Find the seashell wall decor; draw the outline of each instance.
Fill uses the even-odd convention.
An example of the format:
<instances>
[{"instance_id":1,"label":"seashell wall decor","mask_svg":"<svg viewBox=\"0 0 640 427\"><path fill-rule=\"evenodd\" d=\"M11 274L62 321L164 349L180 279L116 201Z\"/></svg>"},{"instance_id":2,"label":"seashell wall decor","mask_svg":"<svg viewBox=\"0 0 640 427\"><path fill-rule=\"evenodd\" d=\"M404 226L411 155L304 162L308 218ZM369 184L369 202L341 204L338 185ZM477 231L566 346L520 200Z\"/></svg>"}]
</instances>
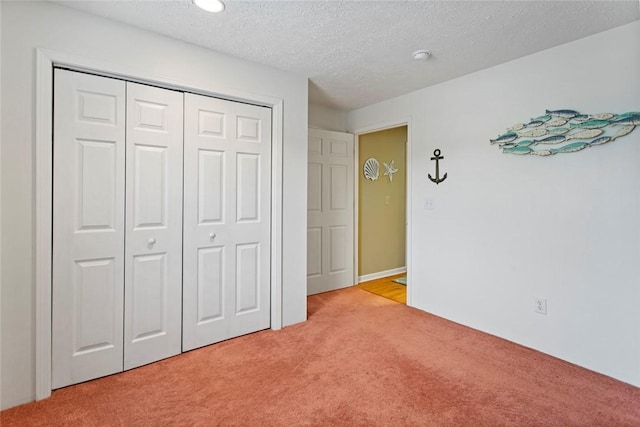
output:
<instances>
[{"instance_id":1,"label":"seashell wall decor","mask_svg":"<svg viewBox=\"0 0 640 427\"><path fill-rule=\"evenodd\" d=\"M363 168L363 174L365 178L375 182L379 178L379 162L374 158L370 158L365 161Z\"/></svg>"},{"instance_id":2,"label":"seashell wall decor","mask_svg":"<svg viewBox=\"0 0 640 427\"><path fill-rule=\"evenodd\" d=\"M575 152L590 147L608 143L633 132L640 123L640 112L629 112L621 114L606 113L588 114L582 114L573 110L546 110L545 115L533 118L527 123L520 123L512 126L504 133L495 138L490 140L491 144L498 144L504 153L527 155L549 156L554 154Z\"/></svg>"}]
</instances>

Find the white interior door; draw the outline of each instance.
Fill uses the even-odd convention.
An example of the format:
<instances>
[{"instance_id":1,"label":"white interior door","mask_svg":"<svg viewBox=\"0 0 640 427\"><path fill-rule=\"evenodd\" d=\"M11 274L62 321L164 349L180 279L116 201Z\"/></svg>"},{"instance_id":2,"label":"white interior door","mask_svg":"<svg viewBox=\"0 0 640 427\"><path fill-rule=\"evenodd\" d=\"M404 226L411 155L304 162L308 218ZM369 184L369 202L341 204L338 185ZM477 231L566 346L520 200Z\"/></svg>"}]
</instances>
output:
<instances>
[{"instance_id":1,"label":"white interior door","mask_svg":"<svg viewBox=\"0 0 640 427\"><path fill-rule=\"evenodd\" d=\"M125 154L125 82L117 80L55 69L54 100L53 229L52 348L52 387L56 388L121 371L123 367L124 226Z\"/></svg>"},{"instance_id":2,"label":"white interior door","mask_svg":"<svg viewBox=\"0 0 640 427\"><path fill-rule=\"evenodd\" d=\"M308 208L307 241L307 291L308 295L339 289L353 285L354 275L354 136L349 134L313 129L309 129L308 154Z\"/></svg>"},{"instance_id":3,"label":"white interior door","mask_svg":"<svg viewBox=\"0 0 640 427\"><path fill-rule=\"evenodd\" d=\"M270 327L270 243L271 109L191 94L185 94L185 137L183 295L183 351Z\"/></svg>"},{"instance_id":4,"label":"white interior door","mask_svg":"<svg viewBox=\"0 0 640 427\"><path fill-rule=\"evenodd\" d=\"M127 83L126 182L125 284L124 370L132 368L181 353L182 289L182 197L183 155L183 93L134 83Z\"/></svg>"}]
</instances>

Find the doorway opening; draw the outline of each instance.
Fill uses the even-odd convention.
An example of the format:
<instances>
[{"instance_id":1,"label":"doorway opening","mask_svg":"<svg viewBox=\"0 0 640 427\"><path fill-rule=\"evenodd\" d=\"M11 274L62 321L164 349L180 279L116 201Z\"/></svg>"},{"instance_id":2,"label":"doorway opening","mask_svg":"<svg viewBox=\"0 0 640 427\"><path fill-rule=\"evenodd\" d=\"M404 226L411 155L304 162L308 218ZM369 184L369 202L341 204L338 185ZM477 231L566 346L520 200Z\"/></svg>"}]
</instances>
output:
<instances>
[{"instance_id":1,"label":"doorway opening","mask_svg":"<svg viewBox=\"0 0 640 427\"><path fill-rule=\"evenodd\" d=\"M357 275L358 287L378 295L406 304L407 300L407 252L407 209L408 125L401 125L395 127L359 134L357 138L357 164L359 168L357 190Z\"/></svg>"}]
</instances>

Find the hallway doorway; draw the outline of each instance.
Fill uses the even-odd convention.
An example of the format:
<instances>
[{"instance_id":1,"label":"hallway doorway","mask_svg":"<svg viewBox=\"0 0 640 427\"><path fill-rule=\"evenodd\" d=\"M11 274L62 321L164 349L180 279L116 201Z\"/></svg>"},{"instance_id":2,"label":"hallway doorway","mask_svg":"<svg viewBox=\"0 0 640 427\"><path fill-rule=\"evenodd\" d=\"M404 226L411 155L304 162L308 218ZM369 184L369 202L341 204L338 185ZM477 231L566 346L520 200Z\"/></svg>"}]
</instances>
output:
<instances>
[{"instance_id":1,"label":"hallway doorway","mask_svg":"<svg viewBox=\"0 0 640 427\"><path fill-rule=\"evenodd\" d=\"M406 276L407 192L407 155L408 125L395 127L358 135L357 157L358 161L357 220L357 274L359 287L400 302L406 303L406 285L393 281Z\"/></svg>"},{"instance_id":2,"label":"hallway doorway","mask_svg":"<svg viewBox=\"0 0 640 427\"><path fill-rule=\"evenodd\" d=\"M357 284L358 288L394 301L398 302L405 305L407 301L407 293L406 286L398 282L404 278L406 284L406 274L402 273L403 274L394 275Z\"/></svg>"}]
</instances>

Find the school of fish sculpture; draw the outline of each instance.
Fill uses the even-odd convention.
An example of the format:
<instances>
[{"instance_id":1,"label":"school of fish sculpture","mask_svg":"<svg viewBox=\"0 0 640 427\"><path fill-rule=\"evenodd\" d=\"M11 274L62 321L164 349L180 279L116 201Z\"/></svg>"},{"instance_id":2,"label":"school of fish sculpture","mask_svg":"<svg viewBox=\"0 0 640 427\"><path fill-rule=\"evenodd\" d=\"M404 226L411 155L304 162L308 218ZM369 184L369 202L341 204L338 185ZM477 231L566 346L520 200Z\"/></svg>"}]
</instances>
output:
<instances>
[{"instance_id":1,"label":"school of fish sculpture","mask_svg":"<svg viewBox=\"0 0 640 427\"><path fill-rule=\"evenodd\" d=\"M533 118L527 123L519 123L507 129L507 131L494 139L490 139L491 144L498 144L504 153L527 155L549 156L559 153L567 153L579 151L589 147L606 144L631 133L640 123L640 112L629 112L621 114L606 113L588 114L582 114L576 111L567 109L547 110L544 115Z\"/></svg>"}]
</instances>

